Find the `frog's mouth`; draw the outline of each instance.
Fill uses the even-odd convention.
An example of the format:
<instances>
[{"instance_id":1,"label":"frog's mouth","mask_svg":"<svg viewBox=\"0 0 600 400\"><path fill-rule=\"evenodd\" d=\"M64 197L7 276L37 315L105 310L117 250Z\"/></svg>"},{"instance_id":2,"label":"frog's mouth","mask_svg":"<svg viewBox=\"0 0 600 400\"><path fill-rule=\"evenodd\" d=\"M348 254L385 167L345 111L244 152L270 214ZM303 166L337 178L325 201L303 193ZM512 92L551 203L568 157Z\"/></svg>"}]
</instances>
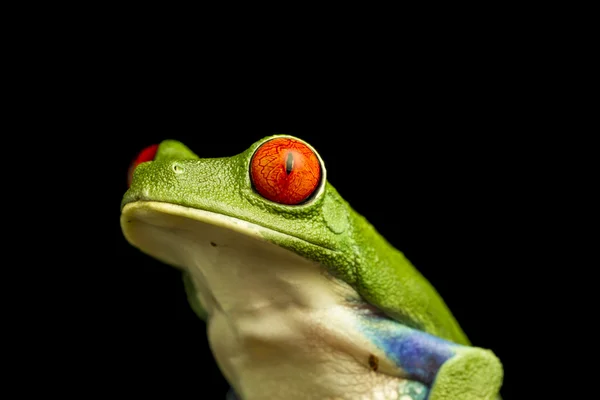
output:
<instances>
[{"instance_id":1,"label":"frog's mouth","mask_svg":"<svg viewBox=\"0 0 600 400\"><path fill-rule=\"evenodd\" d=\"M321 307L325 304L338 304L359 296L348 285L332 277L321 265L278 243L291 239L302 241L286 234L226 215L169 203L150 201L137 201L126 204L122 211L121 222L124 235L129 242L143 252L169 265L190 273L197 289L201 294L201 302L210 315L217 311L230 318L245 310L253 310L268 307L287 307L290 303Z\"/></svg>"},{"instance_id":2,"label":"frog's mouth","mask_svg":"<svg viewBox=\"0 0 600 400\"><path fill-rule=\"evenodd\" d=\"M263 242L271 242L268 237L280 237L289 241L301 241L311 245L315 245L296 237L249 222L222 214L165 202L149 201L135 201L124 206L121 215L121 225L124 236L133 246L165 263L181 269L185 268L185 262L178 256L182 253L172 250L183 247L177 240L187 233L199 231L199 225L223 228L219 230L233 231ZM219 245L218 240L205 237L210 245L215 247Z\"/></svg>"}]
</instances>

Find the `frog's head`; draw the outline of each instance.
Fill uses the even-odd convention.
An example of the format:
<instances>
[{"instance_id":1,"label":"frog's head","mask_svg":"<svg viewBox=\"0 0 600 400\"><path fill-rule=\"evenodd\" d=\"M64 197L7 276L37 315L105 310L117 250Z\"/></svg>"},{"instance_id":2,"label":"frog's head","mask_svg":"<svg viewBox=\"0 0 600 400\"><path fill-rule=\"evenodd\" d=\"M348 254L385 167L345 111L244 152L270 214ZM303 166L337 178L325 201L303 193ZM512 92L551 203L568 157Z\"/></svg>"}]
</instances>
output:
<instances>
[{"instance_id":1,"label":"frog's head","mask_svg":"<svg viewBox=\"0 0 600 400\"><path fill-rule=\"evenodd\" d=\"M198 226L220 227L275 244L313 261L331 262L346 281L352 280L352 225L350 207L327 181L324 162L313 147L300 139L286 135L275 135L259 140L239 155L225 158L201 159L183 144L173 140L166 140L142 151L130 169L130 186L123 199L121 224L128 240L143 251L172 265L179 266L178 253L156 243L158 235L164 243L166 231L198 230ZM171 248L178 244L170 243Z\"/></svg>"}]
</instances>

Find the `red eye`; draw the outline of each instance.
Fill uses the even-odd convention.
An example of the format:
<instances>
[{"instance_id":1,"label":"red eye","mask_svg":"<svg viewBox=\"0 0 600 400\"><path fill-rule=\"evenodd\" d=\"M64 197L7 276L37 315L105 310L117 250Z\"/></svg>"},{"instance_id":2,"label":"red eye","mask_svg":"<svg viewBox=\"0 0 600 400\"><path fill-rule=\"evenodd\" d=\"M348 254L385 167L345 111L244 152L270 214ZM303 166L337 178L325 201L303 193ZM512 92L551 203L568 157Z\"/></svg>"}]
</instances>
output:
<instances>
[{"instance_id":1,"label":"red eye","mask_svg":"<svg viewBox=\"0 0 600 400\"><path fill-rule=\"evenodd\" d=\"M152 161L156 154L158 148L158 144L154 144L147 147L142 150L131 164L128 170L127 181L128 187L130 186L133 177L133 173L136 167L141 163L148 161Z\"/></svg>"},{"instance_id":2,"label":"red eye","mask_svg":"<svg viewBox=\"0 0 600 400\"><path fill-rule=\"evenodd\" d=\"M250 172L253 183L258 193L267 199L278 203L290 205L298 204L306 200L318 187L321 173L319 160L315 153L306 145L300 141L289 138L277 138L266 142L257 149L251 161Z\"/></svg>"}]
</instances>

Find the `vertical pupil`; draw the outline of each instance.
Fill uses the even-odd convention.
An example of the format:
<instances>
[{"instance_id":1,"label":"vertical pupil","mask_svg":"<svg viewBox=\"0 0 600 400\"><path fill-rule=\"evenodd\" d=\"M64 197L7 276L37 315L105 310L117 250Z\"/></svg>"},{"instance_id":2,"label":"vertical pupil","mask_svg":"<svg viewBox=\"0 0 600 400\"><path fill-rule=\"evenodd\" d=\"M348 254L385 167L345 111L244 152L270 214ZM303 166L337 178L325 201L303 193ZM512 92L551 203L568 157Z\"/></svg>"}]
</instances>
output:
<instances>
[{"instance_id":1,"label":"vertical pupil","mask_svg":"<svg viewBox=\"0 0 600 400\"><path fill-rule=\"evenodd\" d=\"M286 162L286 172L288 175L292 172L293 168L294 161L294 157L291 151L287 153Z\"/></svg>"}]
</instances>

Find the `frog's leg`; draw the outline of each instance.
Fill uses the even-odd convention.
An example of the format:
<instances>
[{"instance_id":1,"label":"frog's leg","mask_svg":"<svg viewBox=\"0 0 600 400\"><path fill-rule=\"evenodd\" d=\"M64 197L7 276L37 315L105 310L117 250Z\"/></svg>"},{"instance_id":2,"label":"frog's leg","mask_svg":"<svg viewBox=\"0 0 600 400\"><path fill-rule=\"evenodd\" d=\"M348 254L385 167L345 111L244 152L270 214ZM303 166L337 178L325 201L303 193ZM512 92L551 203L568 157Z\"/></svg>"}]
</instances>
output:
<instances>
[{"instance_id":1,"label":"frog's leg","mask_svg":"<svg viewBox=\"0 0 600 400\"><path fill-rule=\"evenodd\" d=\"M503 370L500 362L491 351L479 348L469 347L456 348L456 353L442 365L438 372L430 392L429 400L463 399L467 400L484 399L492 400L497 398L503 377Z\"/></svg>"},{"instance_id":2,"label":"frog's leg","mask_svg":"<svg viewBox=\"0 0 600 400\"><path fill-rule=\"evenodd\" d=\"M185 290L187 295L188 301L192 309L198 317L205 321L207 320L207 313L202 304L200 300L195 286L192 278L189 272L183 270L182 274ZM231 388L226 395L226 400L239 400L239 398L236 394L233 388Z\"/></svg>"},{"instance_id":3,"label":"frog's leg","mask_svg":"<svg viewBox=\"0 0 600 400\"><path fill-rule=\"evenodd\" d=\"M424 392L417 386L422 385L428 390L428 400L496 400L502 382L503 372L501 363L491 351L480 348L460 345L403 325L388 318L369 317L362 320L360 329L371 342L381 351L380 355L397 368L394 374L409 380L399 391L401 400L405 393L408 400L420 398L406 391L410 389L416 393Z\"/></svg>"},{"instance_id":4,"label":"frog's leg","mask_svg":"<svg viewBox=\"0 0 600 400\"><path fill-rule=\"evenodd\" d=\"M190 273L186 271L183 271L182 274L185 290L187 295L188 301L192 309L198 317L205 321L207 320L207 313L201 303L197 292L192 279Z\"/></svg>"}]
</instances>

